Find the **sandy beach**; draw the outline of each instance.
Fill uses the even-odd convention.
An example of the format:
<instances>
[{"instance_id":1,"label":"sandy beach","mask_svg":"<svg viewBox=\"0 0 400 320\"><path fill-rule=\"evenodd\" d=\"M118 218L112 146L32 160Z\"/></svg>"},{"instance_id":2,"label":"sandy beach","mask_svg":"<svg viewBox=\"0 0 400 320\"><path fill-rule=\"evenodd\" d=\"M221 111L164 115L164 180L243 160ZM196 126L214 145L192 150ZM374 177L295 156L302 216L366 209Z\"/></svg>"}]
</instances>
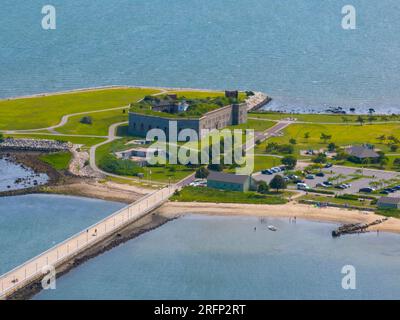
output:
<instances>
[{"instance_id":1,"label":"sandy beach","mask_svg":"<svg viewBox=\"0 0 400 320\"><path fill-rule=\"evenodd\" d=\"M332 207L322 208L318 208L308 205L300 204L293 202L282 205L231 204L221 203L207 203L185 202L168 202L158 209L157 213L166 217L171 218L188 214L198 214L228 216L245 216L270 217L293 218L336 223L369 223L384 217L371 212L341 209ZM388 232L400 233L400 219L390 218L388 220L369 229L371 232L376 230Z\"/></svg>"}]
</instances>

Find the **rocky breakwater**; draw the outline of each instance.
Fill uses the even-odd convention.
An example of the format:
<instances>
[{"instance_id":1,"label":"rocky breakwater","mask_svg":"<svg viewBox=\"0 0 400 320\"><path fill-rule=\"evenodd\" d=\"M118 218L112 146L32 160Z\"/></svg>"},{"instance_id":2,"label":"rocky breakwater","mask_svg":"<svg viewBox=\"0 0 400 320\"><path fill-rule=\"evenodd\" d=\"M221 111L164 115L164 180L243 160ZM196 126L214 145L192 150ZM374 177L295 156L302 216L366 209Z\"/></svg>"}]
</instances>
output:
<instances>
[{"instance_id":1,"label":"rocky breakwater","mask_svg":"<svg viewBox=\"0 0 400 320\"><path fill-rule=\"evenodd\" d=\"M66 142L54 140L45 140L25 139L21 139L7 138L0 142L0 151L29 151L52 152L56 152L65 151L69 150L72 146L72 144Z\"/></svg>"},{"instance_id":2,"label":"rocky breakwater","mask_svg":"<svg viewBox=\"0 0 400 320\"><path fill-rule=\"evenodd\" d=\"M255 111L259 109L269 103L272 99L268 96L261 92L255 92L254 95L249 96L246 101L248 108L247 107L248 112Z\"/></svg>"}]
</instances>

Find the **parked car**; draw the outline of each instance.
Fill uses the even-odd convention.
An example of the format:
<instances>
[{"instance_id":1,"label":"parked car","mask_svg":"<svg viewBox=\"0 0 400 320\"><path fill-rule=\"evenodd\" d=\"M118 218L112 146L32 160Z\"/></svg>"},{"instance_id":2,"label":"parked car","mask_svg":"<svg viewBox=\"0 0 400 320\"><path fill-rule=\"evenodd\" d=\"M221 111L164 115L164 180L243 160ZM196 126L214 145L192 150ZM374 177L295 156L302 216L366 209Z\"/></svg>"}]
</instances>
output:
<instances>
[{"instance_id":1,"label":"parked car","mask_svg":"<svg viewBox=\"0 0 400 320\"><path fill-rule=\"evenodd\" d=\"M323 182L325 185L332 186L333 184L333 183L329 181L325 181Z\"/></svg>"},{"instance_id":2,"label":"parked car","mask_svg":"<svg viewBox=\"0 0 400 320\"><path fill-rule=\"evenodd\" d=\"M343 190L347 188L344 184L340 184L342 185L336 185L335 188Z\"/></svg>"},{"instance_id":3,"label":"parked car","mask_svg":"<svg viewBox=\"0 0 400 320\"><path fill-rule=\"evenodd\" d=\"M319 172L315 175L318 177L323 177L326 175L322 172Z\"/></svg>"},{"instance_id":4,"label":"parked car","mask_svg":"<svg viewBox=\"0 0 400 320\"><path fill-rule=\"evenodd\" d=\"M300 190L307 190L311 188L306 184L304 183L297 183L297 189Z\"/></svg>"},{"instance_id":5,"label":"parked car","mask_svg":"<svg viewBox=\"0 0 400 320\"><path fill-rule=\"evenodd\" d=\"M342 185L346 187L346 188L350 188L351 186L351 184L346 183Z\"/></svg>"},{"instance_id":6,"label":"parked car","mask_svg":"<svg viewBox=\"0 0 400 320\"><path fill-rule=\"evenodd\" d=\"M320 187L326 188L329 187L329 186L323 183L319 183L315 186Z\"/></svg>"},{"instance_id":7,"label":"parked car","mask_svg":"<svg viewBox=\"0 0 400 320\"><path fill-rule=\"evenodd\" d=\"M325 168L330 168L334 165L331 163L327 163L325 166Z\"/></svg>"},{"instance_id":8,"label":"parked car","mask_svg":"<svg viewBox=\"0 0 400 320\"><path fill-rule=\"evenodd\" d=\"M375 191L375 189L370 187L367 187L359 189L359 192L370 193L374 191Z\"/></svg>"},{"instance_id":9,"label":"parked car","mask_svg":"<svg viewBox=\"0 0 400 320\"><path fill-rule=\"evenodd\" d=\"M308 176L307 174L305 178L308 179L312 179L310 180L315 179L315 176L311 174L308 174Z\"/></svg>"},{"instance_id":10,"label":"parked car","mask_svg":"<svg viewBox=\"0 0 400 320\"><path fill-rule=\"evenodd\" d=\"M387 191L383 190L379 192L381 193L379 194L383 194L386 195L391 194Z\"/></svg>"},{"instance_id":11,"label":"parked car","mask_svg":"<svg viewBox=\"0 0 400 320\"><path fill-rule=\"evenodd\" d=\"M264 170L261 171L262 174L271 175L272 173L272 171L268 169Z\"/></svg>"}]
</instances>

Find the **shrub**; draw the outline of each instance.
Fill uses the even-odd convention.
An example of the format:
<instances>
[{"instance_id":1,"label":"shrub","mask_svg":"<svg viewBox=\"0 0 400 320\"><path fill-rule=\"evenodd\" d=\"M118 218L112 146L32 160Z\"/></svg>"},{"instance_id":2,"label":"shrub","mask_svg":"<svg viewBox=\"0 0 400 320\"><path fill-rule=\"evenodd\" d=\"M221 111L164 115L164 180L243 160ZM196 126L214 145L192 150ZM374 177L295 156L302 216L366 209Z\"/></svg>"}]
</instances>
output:
<instances>
[{"instance_id":1,"label":"shrub","mask_svg":"<svg viewBox=\"0 0 400 320\"><path fill-rule=\"evenodd\" d=\"M209 174L209 170L207 168L203 167L199 168L196 172L195 177L198 178L203 179L207 178L207 177Z\"/></svg>"},{"instance_id":2,"label":"shrub","mask_svg":"<svg viewBox=\"0 0 400 320\"><path fill-rule=\"evenodd\" d=\"M119 175L136 176L144 170L135 163L129 160L118 159L114 156L109 154L100 160L99 167L103 170L107 172L117 174Z\"/></svg>"},{"instance_id":3,"label":"shrub","mask_svg":"<svg viewBox=\"0 0 400 320\"><path fill-rule=\"evenodd\" d=\"M85 124L91 125L92 123L92 118L89 116L85 116L80 119L80 123Z\"/></svg>"},{"instance_id":4,"label":"shrub","mask_svg":"<svg viewBox=\"0 0 400 320\"><path fill-rule=\"evenodd\" d=\"M326 154L322 153L320 153L311 160L315 163L325 163L327 162L327 158Z\"/></svg>"},{"instance_id":5,"label":"shrub","mask_svg":"<svg viewBox=\"0 0 400 320\"><path fill-rule=\"evenodd\" d=\"M288 144L284 144L280 145L276 143L272 142L273 143L268 143L266 147L266 152L271 153L276 153L291 154L294 152L294 148L293 145Z\"/></svg>"},{"instance_id":6,"label":"shrub","mask_svg":"<svg viewBox=\"0 0 400 320\"><path fill-rule=\"evenodd\" d=\"M257 185L257 192L262 193L260 194L265 194L269 191L269 187L267 183L264 181L259 181Z\"/></svg>"},{"instance_id":7,"label":"shrub","mask_svg":"<svg viewBox=\"0 0 400 320\"><path fill-rule=\"evenodd\" d=\"M207 168L212 171L219 171L219 172L223 171L223 165L219 164L209 164Z\"/></svg>"}]
</instances>

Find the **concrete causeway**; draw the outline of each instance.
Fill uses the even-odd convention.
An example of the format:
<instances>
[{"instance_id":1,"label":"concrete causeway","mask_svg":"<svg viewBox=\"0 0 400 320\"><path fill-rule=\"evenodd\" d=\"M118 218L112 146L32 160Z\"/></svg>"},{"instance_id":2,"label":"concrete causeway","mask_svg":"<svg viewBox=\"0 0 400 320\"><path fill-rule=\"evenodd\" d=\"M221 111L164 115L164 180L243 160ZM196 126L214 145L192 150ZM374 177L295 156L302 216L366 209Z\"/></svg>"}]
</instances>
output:
<instances>
[{"instance_id":1,"label":"concrete causeway","mask_svg":"<svg viewBox=\"0 0 400 320\"><path fill-rule=\"evenodd\" d=\"M50 266L56 268L69 261L77 255L135 221L143 217L168 200L173 193L188 184L194 180L194 173L176 184L164 188L156 191L144 197L107 217L95 224L69 238L64 241L6 273L0 277L0 300L5 299L17 291L36 281L42 279L47 271L43 272L44 268Z\"/></svg>"}]
</instances>

